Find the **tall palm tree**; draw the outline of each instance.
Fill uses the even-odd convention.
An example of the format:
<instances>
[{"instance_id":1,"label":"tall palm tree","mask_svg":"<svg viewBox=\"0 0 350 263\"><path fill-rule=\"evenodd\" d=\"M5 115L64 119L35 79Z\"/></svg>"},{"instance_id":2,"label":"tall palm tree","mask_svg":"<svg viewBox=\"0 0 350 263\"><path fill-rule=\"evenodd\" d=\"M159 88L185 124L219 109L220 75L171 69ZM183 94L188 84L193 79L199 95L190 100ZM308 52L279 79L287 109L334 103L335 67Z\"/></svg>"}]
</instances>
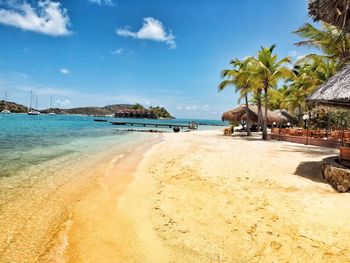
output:
<instances>
[{"instance_id":1,"label":"tall palm tree","mask_svg":"<svg viewBox=\"0 0 350 263\"><path fill-rule=\"evenodd\" d=\"M323 23L321 29L318 29L309 23L307 23L301 27L293 33L307 40L305 40L295 44L299 46L304 46L316 48L320 50L327 56L337 62L337 69L339 70L346 64L350 61L350 34L343 31L337 27L329 24Z\"/></svg>"},{"instance_id":2,"label":"tall palm tree","mask_svg":"<svg viewBox=\"0 0 350 263\"><path fill-rule=\"evenodd\" d=\"M280 80L292 78L294 74L289 68L283 66L292 62L290 57L286 57L280 60L278 60L277 54L273 54L276 45L272 45L271 47L261 47L257 54L257 58L253 58L254 66L253 65L254 71L253 76L259 81L260 85L264 91L265 105L265 113L263 117L263 132L262 139L267 141L267 122L268 100L268 90L271 88L277 87L277 85Z\"/></svg>"},{"instance_id":3,"label":"tall palm tree","mask_svg":"<svg viewBox=\"0 0 350 263\"><path fill-rule=\"evenodd\" d=\"M220 91L224 90L227 86L235 86L236 92L240 92L239 103L242 98L246 99L245 100L247 120L246 124L247 134L249 136L251 135L250 126L249 110L248 95L251 91L252 84L253 84L247 72L250 72L250 68L251 64L250 62L250 58L247 58L243 60L235 59L231 60L230 64L233 66L233 69L225 70L222 73L222 77L226 79L219 84L218 89Z\"/></svg>"}]
</instances>

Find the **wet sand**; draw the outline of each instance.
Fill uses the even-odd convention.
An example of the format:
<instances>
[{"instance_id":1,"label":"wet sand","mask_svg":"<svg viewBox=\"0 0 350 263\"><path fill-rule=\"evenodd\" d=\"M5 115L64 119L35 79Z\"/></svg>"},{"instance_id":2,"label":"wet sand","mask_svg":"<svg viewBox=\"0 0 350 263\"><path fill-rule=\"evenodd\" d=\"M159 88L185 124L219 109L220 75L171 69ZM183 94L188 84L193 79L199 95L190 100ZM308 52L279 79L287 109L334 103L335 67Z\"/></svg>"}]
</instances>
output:
<instances>
[{"instance_id":1,"label":"wet sand","mask_svg":"<svg viewBox=\"0 0 350 263\"><path fill-rule=\"evenodd\" d=\"M121 183L107 177L104 184L106 193L98 191L77 205L76 209L73 213L73 227L74 231L70 233L69 252L71 262L284 262L348 262L350 258L350 229L349 194L338 194L321 178L320 161L323 157L335 154L336 150L279 142L263 142L256 139L234 138L224 137L217 131L198 132L164 135L164 141L152 148L142 160L132 178L128 175ZM79 220L74 223L76 213Z\"/></svg>"},{"instance_id":2,"label":"wet sand","mask_svg":"<svg viewBox=\"0 0 350 263\"><path fill-rule=\"evenodd\" d=\"M143 146L137 147L138 141L123 145L116 143L91 153L83 153L79 156L64 156L28 168L13 176L0 178L0 258L0 262L66 262L70 260L68 256L68 244L74 244L73 239L69 239L69 233L74 231L77 222L73 224L72 216L77 210L75 208L79 201L88 200L90 194L98 190L99 181L113 172L113 176L118 176L126 171L128 167L120 167L120 171L113 169L117 163L123 163L127 156L138 158L142 158L142 154L153 144L161 140L159 135L150 135L141 140ZM104 203L97 200L90 200L91 208L94 204L99 207ZM90 212L96 215L94 211Z\"/></svg>"}]
</instances>

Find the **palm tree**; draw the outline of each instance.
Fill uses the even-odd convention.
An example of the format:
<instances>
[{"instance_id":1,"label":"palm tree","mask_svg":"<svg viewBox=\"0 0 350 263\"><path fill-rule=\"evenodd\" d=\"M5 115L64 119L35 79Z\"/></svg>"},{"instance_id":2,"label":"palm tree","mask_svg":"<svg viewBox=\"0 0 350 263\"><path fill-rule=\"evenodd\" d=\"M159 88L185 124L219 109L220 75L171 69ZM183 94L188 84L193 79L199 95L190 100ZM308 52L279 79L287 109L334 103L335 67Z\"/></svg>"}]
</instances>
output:
<instances>
[{"instance_id":1,"label":"palm tree","mask_svg":"<svg viewBox=\"0 0 350 263\"><path fill-rule=\"evenodd\" d=\"M244 97L245 101L246 108L247 122L246 121L247 136L251 136L250 125L249 110L248 95L251 91L252 83L251 79L247 73L250 72L249 66L251 66L250 59L251 58L247 58L243 60L235 59L231 60L230 64L233 66L233 69L225 70L222 73L222 77L226 79L219 84L218 89L220 91L224 90L227 86L236 86L236 92L240 92L240 96L238 102Z\"/></svg>"},{"instance_id":2,"label":"palm tree","mask_svg":"<svg viewBox=\"0 0 350 263\"><path fill-rule=\"evenodd\" d=\"M282 66L285 64L289 64L291 61L290 57L286 57L280 60L278 60L277 54L272 54L276 46L275 44L270 47L261 47L257 54L257 58L253 58L254 65L253 68L254 70L253 75L259 82L260 87L264 90L265 104L265 113L263 119L263 134L262 139L267 141L267 122L268 100L268 92L269 88L275 88L280 80L293 78L293 72L289 68Z\"/></svg>"},{"instance_id":3,"label":"palm tree","mask_svg":"<svg viewBox=\"0 0 350 263\"><path fill-rule=\"evenodd\" d=\"M322 28L318 29L309 23L307 23L301 27L293 33L307 40L296 43L296 45L301 46L305 46L319 49L327 56L337 62L336 68L339 70L346 64L350 61L350 34L343 31L335 26L324 23L322 24Z\"/></svg>"},{"instance_id":4,"label":"palm tree","mask_svg":"<svg viewBox=\"0 0 350 263\"><path fill-rule=\"evenodd\" d=\"M280 109L284 107L283 104L287 97L288 88L289 88L286 84L281 87L282 88L276 89L272 89L269 91L268 102L268 109L271 110L275 110Z\"/></svg>"},{"instance_id":5,"label":"palm tree","mask_svg":"<svg viewBox=\"0 0 350 263\"><path fill-rule=\"evenodd\" d=\"M293 71L295 76L291 81L286 92L286 96L281 106L287 108L291 112L297 112L299 123L301 123L303 113L307 108L306 102L306 98L320 85L326 81L332 76L336 73L335 64L333 60L327 57L319 55L315 55L311 54L297 61L294 67Z\"/></svg>"},{"instance_id":6,"label":"palm tree","mask_svg":"<svg viewBox=\"0 0 350 263\"><path fill-rule=\"evenodd\" d=\"M301 59L297 61L294 68L294 72L298 75L303 75L308 77L313 80L312 83L315 87L320 85L337 73L337 65L336 61L326 56L320 55L310 54Z\"/></svg>"}]
</instances>

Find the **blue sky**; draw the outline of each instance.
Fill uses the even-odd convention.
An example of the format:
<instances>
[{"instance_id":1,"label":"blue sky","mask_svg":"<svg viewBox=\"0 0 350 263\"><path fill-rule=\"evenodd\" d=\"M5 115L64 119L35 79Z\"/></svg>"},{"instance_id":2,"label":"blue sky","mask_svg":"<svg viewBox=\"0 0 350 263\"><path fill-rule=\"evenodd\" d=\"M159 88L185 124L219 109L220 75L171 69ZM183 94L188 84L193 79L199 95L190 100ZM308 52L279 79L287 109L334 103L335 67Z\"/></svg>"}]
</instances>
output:
<instances>
[{"instance_id":1,"label":"blue sky","mask_svg":"<svg viewBox=\"0 0 350 263\"><path fill-rule=\"evenodd\" d=\"M0 0L0 97L7 90L9 100L27 105L29 101L29 91L32 90L39 101L39 108L49 107L50 96L53 96L55 106L62 107L93 106L121 103L141 103L145 105L164 105L175 117L219 119L223 111L233 107L237 104L237 96L233 87L218 94L217 90L221 70L227 68L231 58L243 58L254 53L262 46L277 44L276 52L281 56L291 56L295 59L309 51L293 45L299 40L291 32L310 20L307 14L307 0L163 0L75 0L47 1Z\"/></svg>"}]
</instances>

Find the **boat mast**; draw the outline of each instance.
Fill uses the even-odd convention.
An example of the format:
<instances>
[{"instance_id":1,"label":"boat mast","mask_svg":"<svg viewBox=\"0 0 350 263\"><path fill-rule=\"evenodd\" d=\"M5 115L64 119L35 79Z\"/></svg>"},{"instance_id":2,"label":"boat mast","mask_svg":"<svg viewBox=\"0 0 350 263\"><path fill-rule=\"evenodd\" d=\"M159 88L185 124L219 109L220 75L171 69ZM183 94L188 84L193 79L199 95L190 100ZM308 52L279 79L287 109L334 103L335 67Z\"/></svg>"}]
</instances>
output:
<instances>
[{"instance_id":1,"label":"boat mast","mask_svg":"<svg viewBox=\"0 0 350 263\"><path fill-rule=\"evenodd\" d=\"M5 95L4 104L4 110L7 110L7 91L5 91Z\"/></svg>"},{"instance_id":2,"label":"boat mast","mask_svg":"<svg viewBox=\"0 0 350 263\"><path fill-rule=\"evenodd\" d=\"M30 92L30 100L29 109L29 113L31 111L32 103L32 89Z\"/></svg>"},{"instance_id":3,"label":"boat mast","mask_svg":"<svg viewBox=\"0 0 350 263\"><path fill-rule=\"evenodd\" d=\"M50 102L50 108L49 112L53 111L52 110L52 97L51 95Z\"/></svg>"}]
</instances>

